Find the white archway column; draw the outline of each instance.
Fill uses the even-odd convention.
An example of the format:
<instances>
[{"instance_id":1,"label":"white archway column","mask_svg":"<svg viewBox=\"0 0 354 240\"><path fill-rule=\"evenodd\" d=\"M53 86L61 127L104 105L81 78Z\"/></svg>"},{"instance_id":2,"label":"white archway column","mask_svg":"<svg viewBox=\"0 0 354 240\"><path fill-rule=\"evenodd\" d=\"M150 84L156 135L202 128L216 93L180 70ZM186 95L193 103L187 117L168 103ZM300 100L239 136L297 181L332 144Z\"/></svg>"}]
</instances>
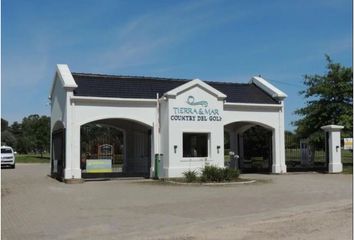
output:
<instances>
[{"instance_id":1,"label":"white archway column","mask_svg":"<svg viewBox=\"0 0 354 240\"><path fill-rule=\"evenodd\" d=\"M69 182L69 181L81 179L80 156L80 126L75 119L75 110L74 112L75 104L70 101L70 95L72 95L71 91L68 95L67 113L66 122L67 122L65 140L66 138L65 145L65 162L64 177L64 181Z\"/></svg>"},{"instance_id":2,"label":"white archway column","mask_svg":"<svg viewBox=\"0 0 354 240\"><path fill-rule=\"evenodd\" d=\"M272 139L272 148L273 156L272 173L286 173L287 171L286 165L285 162L285 138L284 129L280 127L281 128L275 129L273 130Z\"/></svg>"},{"instance_id":3,"label":"white archway column","mask_svg":"<svg viewBox=\"0 0 354 240\"><path fill-rule=\"evenodd\" d=\"M73 146L72 150L72 154L71 167L72 175L74 179L81 179L81 168L80 164L81 158L80 151L81 153L81 146L80 142L81 142L80 130L80 126L76 124L71 124L73 125L72 134L72 146Z\"/></svg>"},{"instance_id":4,"label":"white archway column","mask_svg":"<svg viewBox=\"0 0 354 240\"><path fill-rule=\"evenodd\" d=\"M150 145L151 150L151 154L150 171L150 177L152 177L154 176L154 172L155 166L154 167L155 161L154 162L155 157L155 153L157 153L157 146L156 148L157 142L156 144L157 136L157 128L155 124L153 124L151 136L150 134L151 147Z\"/></svg>"}]
</instances>

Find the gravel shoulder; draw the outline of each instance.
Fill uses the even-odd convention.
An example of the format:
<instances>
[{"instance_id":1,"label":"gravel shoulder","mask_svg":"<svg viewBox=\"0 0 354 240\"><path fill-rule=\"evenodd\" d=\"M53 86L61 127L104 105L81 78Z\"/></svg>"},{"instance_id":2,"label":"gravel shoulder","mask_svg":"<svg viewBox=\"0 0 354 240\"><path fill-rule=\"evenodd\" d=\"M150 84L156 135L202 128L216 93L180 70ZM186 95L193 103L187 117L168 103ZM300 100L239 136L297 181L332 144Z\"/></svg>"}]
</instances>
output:
<instances>
[{"instance_id":1,"label":"gravel shoulder","mask_svg":"<svg viewBox=\"0 0 354 240\"><path fill-rule=\"evenodd\" d=\"M270 175L248 174L241 177L259 180L252 184L221 186L190 186L155 184L150 181L140 181L124 180L93 182L71 185L61 183L48 177L49 168L48 164L18 164L15 169L2 169L2 176L2 230L2 239L167 239L191 239L319 239L352 239L352 175L334 174L302 174Z\"/></svg>"}]
</instances>

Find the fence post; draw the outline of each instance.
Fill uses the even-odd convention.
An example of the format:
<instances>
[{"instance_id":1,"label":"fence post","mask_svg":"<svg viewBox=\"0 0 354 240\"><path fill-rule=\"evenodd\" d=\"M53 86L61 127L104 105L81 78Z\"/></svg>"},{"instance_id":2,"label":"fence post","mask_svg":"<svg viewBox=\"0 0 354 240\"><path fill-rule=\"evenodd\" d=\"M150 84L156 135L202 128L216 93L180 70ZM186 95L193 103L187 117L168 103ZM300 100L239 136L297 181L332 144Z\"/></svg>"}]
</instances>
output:
<instances>
[{"instance_id":1,"label":"fence post","mask_svg":"<svg viewBox=\"0 0 354 240\"><path fill-rule=\"evenodd\" d=\"M327 133L328 132L329 137L325 139L328 141L328 147L326 150L329 157L328 170L329 173L337 173L342 172L343 168L343 166L341 160L340 136L340 130L344 128L343 126L335 125L327 125L320 128L326 132Z\"/></svg>"}]
</instances>

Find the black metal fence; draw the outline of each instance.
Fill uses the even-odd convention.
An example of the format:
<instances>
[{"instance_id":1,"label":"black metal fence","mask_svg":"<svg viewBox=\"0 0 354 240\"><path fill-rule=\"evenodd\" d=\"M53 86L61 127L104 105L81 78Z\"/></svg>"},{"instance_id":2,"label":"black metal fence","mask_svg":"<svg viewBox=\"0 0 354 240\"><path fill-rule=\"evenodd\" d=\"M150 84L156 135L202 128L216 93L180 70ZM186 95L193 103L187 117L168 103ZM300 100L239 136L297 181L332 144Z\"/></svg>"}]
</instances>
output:
<instances>
[{"instance_id":1,"label":"black metal fence","mask_svg":"<svg viewBox=\"0 0 354 240\"><path fill-rule=\"evenodd\" d=\"M315 138L310 136L307 138L298 139L295 135L287 132L285 135L285 158L288 171L326 171L328 167L328 161L326 153L326 139L325 135Z\"/></svg>"}]
</instances>

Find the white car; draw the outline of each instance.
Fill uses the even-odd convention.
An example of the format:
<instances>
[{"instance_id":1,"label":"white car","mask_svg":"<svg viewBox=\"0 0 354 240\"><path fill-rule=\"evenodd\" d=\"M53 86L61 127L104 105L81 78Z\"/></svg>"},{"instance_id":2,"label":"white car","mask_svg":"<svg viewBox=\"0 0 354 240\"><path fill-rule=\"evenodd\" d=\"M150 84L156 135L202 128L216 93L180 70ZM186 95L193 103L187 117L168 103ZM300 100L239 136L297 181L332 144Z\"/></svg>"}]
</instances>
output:
<instances>
[{"instance_id":1,"label":"white car","mask_svg":"<svg viewBox=\"0 0 354 240\"><path fill-rule=\"evenodd\" d=\"M1 167L4 166L10 166L11 168L15 168L15 156L14 152L12 148L8 146L1 146Z\"/></svg>"}]
</instances>

